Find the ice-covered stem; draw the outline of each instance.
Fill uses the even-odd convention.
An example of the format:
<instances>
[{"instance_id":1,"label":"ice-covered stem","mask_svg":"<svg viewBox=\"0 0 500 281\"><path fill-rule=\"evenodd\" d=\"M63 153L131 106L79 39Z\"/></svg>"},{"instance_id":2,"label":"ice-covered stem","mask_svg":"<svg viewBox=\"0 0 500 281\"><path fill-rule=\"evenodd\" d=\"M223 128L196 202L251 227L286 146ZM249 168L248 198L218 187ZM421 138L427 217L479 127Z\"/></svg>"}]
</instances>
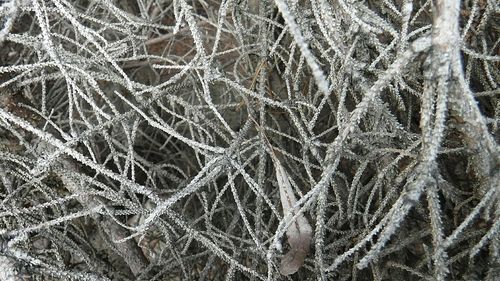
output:
<instances>
[{"instance_id":1,"label":"ice-covered stem","mask_svg":"<svg viewBox=\"0 0 500 281\"><path fill-rule=\"evenodd\" d=\"M128 230L122 227L109 216L102 217L96 214L90 216L100 222L104 232L108 241L115 241L113 251L123 259L134 276L140 275L147 265L147 260L139 247L133 239L118 243L116 242L131 235ZM89 192L79 181L74 175L78 173L76 163L72 160L59 156L57 165L55 165L53 170L61 179L66 189L73 194L85 194ZM88 196L77 197L77 199L84 209L95 209L102 205L95 197L89 194ZM53 151L55 148L42 140L36 147L36 154L41 154Z\"/></svg>"},{"instance_id":2,"label":"ice-covered stem","mask_svg":"<svg viewBox=\"0 0 500 281\"><path fill-rule=\"evenodd\" d=\"M382 248L399 227L404 218L419 199L422 192L435 182L436 160L444 133L447 111L448 97L452 94L450 90L451 84L452 61L460 58L457 53L459 41L458 22L458 17L460 2L451 0L436 0L433 7L434 17L432 27L431 48L424 66L424 89L421 101L421 112L420 125L422 132L422 150L420 154L420 163L414 174L415 176L414 184L410 184L406 191L413 195L410 200L404 200L399 203L402 205L395 204L391 211L392 214L388 216L389 220L381 233L377 242L367 254L357 265L361 268L366 267L369 261L376 259ZM431 189L428 193L428 198L431 211L431 222L434 246L434 277L438 280L444 280L448 272L446 260L447 256L444 250L440 245L443 239L443 233L440 222L439 206L435 199L435 191Z\"/></svg>"},{"instance_id":3,"label":"ice-covered stem","mask_svg":"<svg viewBox=\"0 0 500 281\"><path fill-rule=\"evenodd\" d=\"M20 4L18 0L9 0L11 1L6 1L3 4L4 0L0 2L0 18L5 17L3 22L3 26L0 25L0 44L4 41L5 37L10 33L18 14L19 10L19 6L21 3Z\"/></svg>"},{"instance_id":4,"label":"ice-covered stem","mask_svg":"<svg viewBox=\"0 0 500 281\"><path fill-rule=\"evenodd\" d=\"M319 89L323 94L328 95L329 91L329 84L315 57L311 51L302 33L298 24L296 23L295 18L292 14L288 6L284 0L275 0L275 3L279 10L280 10L290 32L301 51L307 63L311 70L313 76Z\"/></svg>"},{"instance_id":5,"label":"ice-covered stem","mask_svg":"<svg viewBox=\"0 0 500 281\"><path fill-rule=\"evenodd\" d=\"M450 110L450 116L456 124L458 129L463 135L463 139L473 154L473 161L475 162L472 166L481 183L495 175L498 176L498 166L500 163L500 158L498 146L488 130L485 119L480 110L469 86L465 79L460 51L460 47L463 43L460 36L459 25L460 1L450 0L438 0L434 2L435 8L432 41L434 56L441 59L444 63L450 64L449 73L453 82L450 86L449 99L448 105ZM485 184L479 191L482 196L486 193Z\"/></svg>"},{"instance_id":6,"label":"ice-covered stem","mask_svg":"<svg viewBox=\"0 0 500 281\"><path fill-rule=\"evenodd\" d=\"M0 255L0 280L5 281L16 281L21 280L16 269L16 262L15 260L11 258L6 256Z\"/></svg>"},{"instance_id":7,"label":"ice-covered stem","mask_svg":"<svg viewBox=\"0 0 500 281\"><path fill-rule=\"evenodd\" d=\"M118 241L130 235L129 231L119 225L109 216L105 216L100 219L101 226L110 241L114 242L114 250L125 262L134 276L140 275L147 265L147 261L144 255L135 240L131 239L121 242L116 243L115 241ZM62 159L60 161L62 168L58 173L67 190L74 194L85 192L82 188L85 188L76 181L71 175L71 174L76 172L76 167L69 159ZM78 201L86 208L94 208L101 204L94 198L90 196L78 197Z\"/></svg>"}]
</instances>

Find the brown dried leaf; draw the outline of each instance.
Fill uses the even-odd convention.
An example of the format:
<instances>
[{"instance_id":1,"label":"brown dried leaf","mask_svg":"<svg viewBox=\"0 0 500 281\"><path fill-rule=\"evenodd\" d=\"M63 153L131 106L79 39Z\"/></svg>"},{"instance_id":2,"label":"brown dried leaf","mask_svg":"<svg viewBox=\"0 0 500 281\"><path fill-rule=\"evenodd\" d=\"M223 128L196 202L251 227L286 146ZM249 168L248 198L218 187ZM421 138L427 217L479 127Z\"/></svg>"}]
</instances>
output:
<instances>
[{"instance_id":1,"label":"brown dried leaf","mask_svg":"<svg viewBox=\"0 0 500 281\"><path fill-rule=\"evenodd\" d=\"M281 262L280 271L282 275L289 275L295 273L302 266L309 251L312 237L312 229L305 216L301 213L297 218L287 229L286 233L290 247L290 251L282 258ZM280 195L284 216L291 212L295 215L297 211L293 209L293 207L297 201L294 194L287 174L283 167L275 156L271 154L274 164L278 183L280 191Z\"/></svg>"}]
</instances>

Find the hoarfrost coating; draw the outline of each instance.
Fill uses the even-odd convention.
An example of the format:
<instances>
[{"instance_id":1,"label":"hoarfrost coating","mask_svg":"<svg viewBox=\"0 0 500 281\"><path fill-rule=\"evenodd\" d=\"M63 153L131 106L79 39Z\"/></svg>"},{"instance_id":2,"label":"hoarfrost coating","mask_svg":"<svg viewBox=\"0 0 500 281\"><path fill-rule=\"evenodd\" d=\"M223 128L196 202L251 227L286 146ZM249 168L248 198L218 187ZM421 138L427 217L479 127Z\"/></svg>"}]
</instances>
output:
<instances>
[{"instance_id":1,"label":"hoarfrost coating","mask_svg":"<svg viewBox=\"0 0 500 281\"><path fill-rule=\"evenodd\" d=\"M199 1L177 0L102 1L88 0L0 0L0 280L245 280L494 280L499 274L499 119L500 43L496 1L470 0L386 0L382 1L312 0L211 0Z\"/></svg>"}]
</instances>

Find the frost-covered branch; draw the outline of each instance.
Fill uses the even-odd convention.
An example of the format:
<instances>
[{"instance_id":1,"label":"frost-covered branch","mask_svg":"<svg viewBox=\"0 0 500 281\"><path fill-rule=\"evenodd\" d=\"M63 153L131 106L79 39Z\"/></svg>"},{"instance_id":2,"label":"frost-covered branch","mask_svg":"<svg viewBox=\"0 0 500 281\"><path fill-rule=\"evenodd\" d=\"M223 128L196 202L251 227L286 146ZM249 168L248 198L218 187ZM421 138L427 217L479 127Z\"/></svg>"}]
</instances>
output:
<instances>
[{"instance_id":1,"label":"frost-covered branch","mask_svg":"<svg viewBox=\"0 0 500 281\"><path fill-rule=\"evenodd\" d=\"M0 2L0 213L1 266L15 279L29 275L58 280L282 280L387 280L434 279L494 280L499 266L499 162L499 41L495 1L333 0L202 0L120 0L9 0Z\"/></svg>"}]
</instances>

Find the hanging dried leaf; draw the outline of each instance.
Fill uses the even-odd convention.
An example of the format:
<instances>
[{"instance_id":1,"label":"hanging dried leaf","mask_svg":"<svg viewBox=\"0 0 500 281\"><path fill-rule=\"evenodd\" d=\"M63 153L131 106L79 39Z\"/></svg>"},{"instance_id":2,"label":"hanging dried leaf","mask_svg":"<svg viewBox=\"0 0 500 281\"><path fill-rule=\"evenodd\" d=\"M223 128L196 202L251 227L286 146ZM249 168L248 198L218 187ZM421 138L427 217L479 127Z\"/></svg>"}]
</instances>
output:
<instances>
[{"instance_id":1,"label":"hanging dried leaf","mask_svg":"<svg viewBox=\"0 0 500 281\"><path fill-rule=\"evenodd\" d=\"M309 252L312 234L312 229L305 216L301 213L297 218L288 228L286 232L287 237L290 248L289 252L285 254L281 261L280 272L283 275L289 275L295 273L303 264L305 258ZM274 163L278 183L280 191L280 195L284 217L291 212L295 214L297 210L294 210L293 207L297 201L294 194L286 172L275 155L271 155Z\"/></svg>"}]
</instances>

